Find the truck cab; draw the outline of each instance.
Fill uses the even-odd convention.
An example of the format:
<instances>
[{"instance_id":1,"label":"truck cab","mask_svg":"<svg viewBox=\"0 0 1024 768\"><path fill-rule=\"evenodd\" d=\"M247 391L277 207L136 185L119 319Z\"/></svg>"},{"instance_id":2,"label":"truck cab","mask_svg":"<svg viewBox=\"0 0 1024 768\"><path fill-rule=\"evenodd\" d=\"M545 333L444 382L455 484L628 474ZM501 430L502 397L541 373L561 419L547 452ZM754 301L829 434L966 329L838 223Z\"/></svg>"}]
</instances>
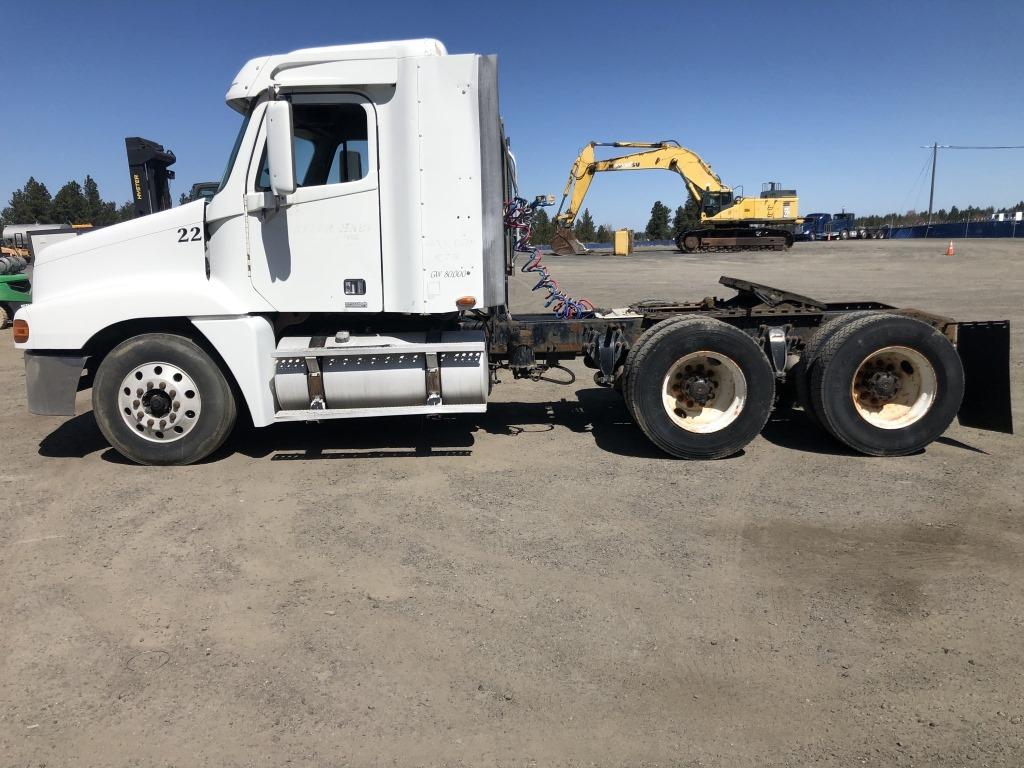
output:
<instances>
[{"instance_id":1,"label":"truck cab","mask_svg":"<svg viewBox=\"0 0 1024 768\"><path fill-rule=\"evenodd\" d=\"M856 226L856 215L847 211L834 214L824 213L812 213L804 215L804 222L797 227L796 233L797 239L806 240L824 240L858 238L867 237L866 231Z\"/></svg>"}]
</instances>

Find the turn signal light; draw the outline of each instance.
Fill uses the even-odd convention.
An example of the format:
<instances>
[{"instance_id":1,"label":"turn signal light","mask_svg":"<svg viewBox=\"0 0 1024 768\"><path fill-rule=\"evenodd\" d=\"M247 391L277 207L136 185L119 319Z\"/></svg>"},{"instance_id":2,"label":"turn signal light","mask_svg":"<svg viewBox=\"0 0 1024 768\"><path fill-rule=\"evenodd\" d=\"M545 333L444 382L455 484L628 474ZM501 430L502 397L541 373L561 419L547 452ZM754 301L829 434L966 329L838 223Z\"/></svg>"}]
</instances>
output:
<instances>
[{"instance_id":1,"label":"turn signal light","mask_svg":"<svg viewBox=\"0 0 1024 768\"><path fill-rule=\"evenodd\" d=\"M29 326L26 320L20 319L16 319L13 324L13 341L16 343L26 343L29 339Z\"/></svg>"},{"instance_id":2,"label":"turn signal light","mask_svg":"<svg viewBox=\"0 0 1024 768\"><path fill-rule=\"evenodd\" d=\"M476 299L472 296L464 296L457 299L455 303L460 310L465 310L474 308L476 305Z\"/></svg>"}]
</instances>

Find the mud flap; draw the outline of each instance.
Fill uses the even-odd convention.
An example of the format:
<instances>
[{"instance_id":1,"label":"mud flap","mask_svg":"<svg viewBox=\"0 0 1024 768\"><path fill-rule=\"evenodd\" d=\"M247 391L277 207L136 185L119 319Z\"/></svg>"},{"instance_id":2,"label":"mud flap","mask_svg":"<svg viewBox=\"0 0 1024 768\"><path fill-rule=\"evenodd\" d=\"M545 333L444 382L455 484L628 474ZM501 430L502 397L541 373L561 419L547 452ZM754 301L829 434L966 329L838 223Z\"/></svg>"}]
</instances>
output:
<instances>
[{"instance_id":1,"label":"mud flap","mask_svg":"<svg viewBox=\"0 0 1024 768\"><path fill-rule=\"evenodd\" d=\"M965 426L1006 433L1013 433L1010 387L1010 334L1008 321L991 321L987 322L957 322L957 348L964 368L965 378L965 394L958 415L959 423Z\"/></svg>"},{"instance_id":2,"label":"mud flap","mask_svg":"<svg viewBox=\"0 0 1024 768\"><path fill-rule=\"evenodd\" d=\"M79 382L87 357L78 355L49 354L27 351L25 355L25 366L29 413L37 415L63 415L70 416L75 414L75 400Z\"/></svg>"}]
</instances>

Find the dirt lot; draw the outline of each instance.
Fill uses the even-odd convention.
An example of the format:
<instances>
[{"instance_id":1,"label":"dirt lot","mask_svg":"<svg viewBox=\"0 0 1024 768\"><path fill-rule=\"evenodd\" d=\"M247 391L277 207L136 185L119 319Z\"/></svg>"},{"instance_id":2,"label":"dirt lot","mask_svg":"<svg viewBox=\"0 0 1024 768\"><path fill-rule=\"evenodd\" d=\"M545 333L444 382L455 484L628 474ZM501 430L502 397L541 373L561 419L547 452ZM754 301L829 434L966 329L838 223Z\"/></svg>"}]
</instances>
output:
<instances>
[{"instance_id":1,"label":"dirt lot","mask_svg":"<svg viewBox=\"0 0 1024 768\"><path fill-rule=\"evenodd\" d=\"M3 766L560 765L635 766L1018 766L1024 763L1024 465L1020 439L955 426L925 453L897 460L853 456L795 415L779 415L740 457L689 464L664 458L632 426L617 394L594 386L584 368L573 387L504 381L488 414L437 421L406 419L241 430L213 461L189 469L127 466L105 445L83 396L75 419L30 417L26 412L22 363L5 330L0 338L2 524L0 528L0 762ZM824 298L874 298L972 319L1012 319L1015 422L1023 426L1024 241L960 241L952 259L938 241L799 244L789 253L713 258L662 253L548 259L562 285L604 306L647 296L692 298L716 293L719 274L742 276ZM512 288L515 308L537 306L522 275Z\"/></svg>"}]
</instances>

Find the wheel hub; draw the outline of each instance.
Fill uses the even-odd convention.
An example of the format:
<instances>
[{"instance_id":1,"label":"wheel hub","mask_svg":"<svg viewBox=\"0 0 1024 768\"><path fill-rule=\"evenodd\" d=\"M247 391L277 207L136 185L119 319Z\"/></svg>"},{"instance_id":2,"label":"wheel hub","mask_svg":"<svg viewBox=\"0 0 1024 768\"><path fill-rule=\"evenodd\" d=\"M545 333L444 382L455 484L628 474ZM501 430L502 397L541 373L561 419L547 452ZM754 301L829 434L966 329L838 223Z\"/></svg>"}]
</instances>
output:
<instances>
[{"instance_id":1,"label":"wheel hub","mask_svg":"<svg viewBox=\"0 0 1024 768\"><path fill-rule=\"evenodd\" d=\"M145 393L141 399L141 404L145 413L159 418L165 416L171 411L173 402L170 396L163 390L151 390Z\"/></svg>"},{"instance_id":2,"label":"wheel hub","mask_svg":"<svg viewBox=\"0 0 1024 768\"><path fill-rule=\"evenodd\" d=\"M118 395L118 407L126 424L138 436L148 441L165 443L179 440L191 432L198 422L202 407L202 399L194 380L183 370L171 364L159 362L138 365L123 378Z\"/></svg>"},{"instance_id":3,"label":"wheel hub","mask_svg":"<svg viewBox=\"0 0 1024 768\"><path fill-rule=\"evenodd\" d=\"M662 401L669 418L678 426L690 432L707 434L720 431L732 424L742 411L746 400L747 387L745 378L737 363L723 354L707 350L691 352L677 361L667 370L663 383Z\"/></svg>"},{"instance_id":4,"label":"wheel hub","mask_svg":"<svg viewBox=\"0 0 1024 768\"><path fill-rule=\"evenodd\" d=\"M899 380L893 372L885 371L877 371L867 377L866 385L870 393L879 399L884 400L888 400L893 398L899 390Z\"/></svg>"},{"instance_id":5,"label":"wheel hub","mask_svg":"<svg viewBox=\"0 0 1024 768\"><path fill-rule=\"evenodd\" d=\"M711 398L714 391L714 384L712 378L697 374L688 378L683 389L690 399L701 405L706 404Z\"/></svg>"},{"instance_id":6,"label":"wheel hub","mask_svg":"<svg viewBox=\"0 0 1024 768\"><path fill-rule=\"evenodd\" d=\"M899 345L878 349L863 360L855 373L852 386L853 404L859 415L870 424L881 429L898 429L907 427L917 422L929 411L938 391L936 374L933 366L920 351Z\"/></svg>"}]
</instances>

